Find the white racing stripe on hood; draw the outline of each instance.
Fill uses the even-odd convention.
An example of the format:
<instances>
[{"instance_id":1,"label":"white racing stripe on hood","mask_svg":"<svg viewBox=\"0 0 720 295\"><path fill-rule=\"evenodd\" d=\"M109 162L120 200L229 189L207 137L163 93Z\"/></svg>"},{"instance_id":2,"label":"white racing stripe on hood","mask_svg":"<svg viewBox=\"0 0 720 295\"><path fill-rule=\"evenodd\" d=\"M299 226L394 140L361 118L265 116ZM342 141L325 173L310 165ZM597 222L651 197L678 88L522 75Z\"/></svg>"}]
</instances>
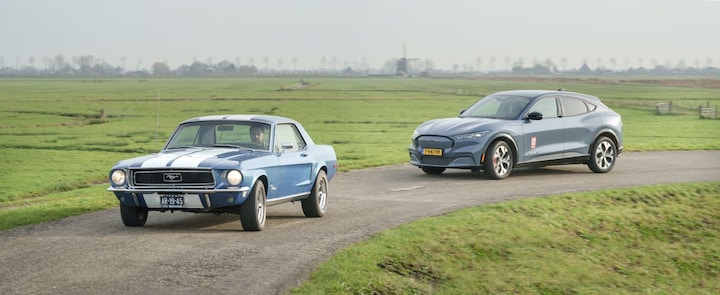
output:
<instances>
[{"instance_id":1,"label":"white racing stripe on hood","mask_svg":"<svg viewBox=\"0 0 720 295\"><path fill-rule=\"evenodd\" d=\"M147 167L163 167L167 166L167 164L177 158L177 155L169 154L161 154L144 162L144 163L140 166L144 168Z\"/></svg>"},{"instance_id":2,"label":"white racing stripe on hood","mask_svg":"<svg viewBox=\"0 0 720 295\"><path fill-rule=\"evenodd\" d=\"M194 153L185 156L181 156L171 163L170 167L186 168L193 167L198 167L200 163L210 158L216 157L217 155L222 154L227 152L227 150L207 150Z\"/></svg>"}]
</instances>

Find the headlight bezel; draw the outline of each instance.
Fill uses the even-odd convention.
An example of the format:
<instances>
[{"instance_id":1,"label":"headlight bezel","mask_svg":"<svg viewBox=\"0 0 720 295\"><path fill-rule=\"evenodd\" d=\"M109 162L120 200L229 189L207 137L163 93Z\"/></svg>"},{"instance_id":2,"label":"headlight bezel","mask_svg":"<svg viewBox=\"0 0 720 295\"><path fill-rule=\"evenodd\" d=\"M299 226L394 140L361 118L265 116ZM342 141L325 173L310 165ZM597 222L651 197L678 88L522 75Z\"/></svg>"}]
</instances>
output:
<instances>
[{"instance_id":1,"label":"headlight bezel","mask_svg":"<svg viewBox=\"0 0 720 295\"><path fill-rule=\"evenodd\" d=\"M121 169L116 169L111 172L110 179L111 183L116 186L122 186L126 184L127 182L127 173L125 170Z\"/></svg>"},{"instance_id":2,"label":"headlight bezel","mask_svg":"<svg viewBox=\"0 0 720 295\"><path fill-rule=\"evenodd\" d=\"M239 170L234 169L232 170L228 170L225 174L225 179L228 183L229 184L233 186L236 186L241 184L243 179L243 175L241 171Z\"/></svg>"}]
</instances>

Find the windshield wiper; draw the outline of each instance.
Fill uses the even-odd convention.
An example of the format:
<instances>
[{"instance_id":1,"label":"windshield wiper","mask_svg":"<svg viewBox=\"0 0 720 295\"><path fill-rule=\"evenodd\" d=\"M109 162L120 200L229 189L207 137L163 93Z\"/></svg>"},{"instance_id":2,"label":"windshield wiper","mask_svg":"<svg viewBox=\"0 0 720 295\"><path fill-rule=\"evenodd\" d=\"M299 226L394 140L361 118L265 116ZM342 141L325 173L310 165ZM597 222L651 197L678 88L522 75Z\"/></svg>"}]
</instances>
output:
<instances>
[{"instance_id":1,"label":"windshield wiper","mask_svg":"<svg viewBox=\"0 0 720 295\"><path fill-rule=\"evenodd\" d=\"M250 149L246 147L241 145L229 144L214 144L213 147L228 148L245 149Z\"/></svg>"},{"instance_id":2,"label":"windshield wiper","mask_svg":"<svg viewBox=\"0 0 720 295\"><path fill-rule=\"evenodd\" d=\"M195 146L173 146L171 147L166 148L169 149L180 149L191 148L195 148Z\"/></svg>"}]
</instances>

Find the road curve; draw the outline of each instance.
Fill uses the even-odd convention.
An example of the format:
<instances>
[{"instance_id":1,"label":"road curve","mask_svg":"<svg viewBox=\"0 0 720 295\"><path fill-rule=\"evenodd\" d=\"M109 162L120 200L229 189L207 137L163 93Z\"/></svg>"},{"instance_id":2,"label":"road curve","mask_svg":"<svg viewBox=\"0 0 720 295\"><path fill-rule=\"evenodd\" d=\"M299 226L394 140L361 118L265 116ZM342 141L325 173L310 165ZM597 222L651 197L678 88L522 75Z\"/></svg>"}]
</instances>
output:
<instances>
[{"instance_id":1,"label":"road curve","mask_svg":"<svg viewBox=\"0 0 720 295\"><path fill-rule=\"evenodd\" d=\"M190 293L215 294L284 294L307 278L314 268L339 250L381 231L419 218L447 213L464 207L553 194L653 184L720 180L720 151L690 151L686 152L640 152L623 154L611 173L594 175L586 166L577 165L517 170L506 180L494 181L464 170L448 171L441 175L425 175L421 170L406 164L339 173L330 184L330 206L328 214L322 218L304 218L299 203L269 207L266 228L261 232L243 232L237 216L182 213L175 214L151 212L146 227L131 228L121 225L118 208L64 219L56 222L18 228L0 233L0 294L186 294Z\"/></svg>"}]
</instances>

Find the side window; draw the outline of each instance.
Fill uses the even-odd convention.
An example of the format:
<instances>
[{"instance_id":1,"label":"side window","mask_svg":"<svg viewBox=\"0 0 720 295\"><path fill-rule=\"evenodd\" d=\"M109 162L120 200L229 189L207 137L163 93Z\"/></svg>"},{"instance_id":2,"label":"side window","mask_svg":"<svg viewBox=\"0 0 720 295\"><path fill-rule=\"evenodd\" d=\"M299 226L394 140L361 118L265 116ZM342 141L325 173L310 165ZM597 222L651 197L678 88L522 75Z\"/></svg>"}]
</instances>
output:
<instances>
[{"instance_id":1,"label":"side window","mask_svg":"<svg viewBox=\"0 0 720 295\"><path fill-rule=\"evenodd\" d=\"M555 97L545 97L540 100L531 108L530 112L540 112L543 116L543 118L554 118L558 117L557 105Z\"/></svg>"},{"instance_id":2,"label":"side window","mask_svg":"<svg viewBox=\"0 0 720 295\"><path fill-rule=\"evenodd\" d=\"M276 127L275 145L275 151L277 152L281 151L282 145L289 144L293 146L285 151L291 152L303 150L305 148L306 144L304 140L295 126L291 124L281 124Z\"/></svg>"},{"instance_id":3,"label":"side window","mask_svg":"<svg viewBox=\"0 0 720 295\"><path fill-rule=\"evenodd\" d=\"M588 112L588 108L584 101L575 98L567 97L561 97L561 101L563 109L563 116L573 116L583 114Z\"/></svg>"}]
</instances>

